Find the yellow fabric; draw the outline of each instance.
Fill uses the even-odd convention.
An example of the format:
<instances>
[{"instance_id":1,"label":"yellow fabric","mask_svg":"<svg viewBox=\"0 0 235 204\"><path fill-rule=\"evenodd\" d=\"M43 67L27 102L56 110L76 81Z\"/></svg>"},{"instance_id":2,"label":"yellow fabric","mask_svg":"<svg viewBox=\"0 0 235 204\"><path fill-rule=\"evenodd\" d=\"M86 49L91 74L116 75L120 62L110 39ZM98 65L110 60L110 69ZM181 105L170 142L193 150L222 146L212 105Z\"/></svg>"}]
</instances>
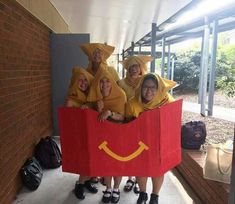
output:
<instances>
[{"instance_id":1,"label":"yellow fabric","mask_svg":"<svg viewBox=\"0 0 235 204\"><path fill-rule=\"evenodd\" d=\"M135 91L138 85L139 85L140 79L141 76L145 74L147 71L147 65L145 65L153 59L153 58L149 56L139 55L137 56L132 56L127 58L126 60L122 61L121 62L124 68L127 69L126 76L125 78L120 81L119 82L119 86L124 90L127 95L127 97L128 99L134 96ZM137 64L140 66L140 72L141 70L140 77L137 77L139 78L134 78L130 77L129 72L129 68L133 65L134 65Z\"/></svg>"},{"instance_id":2,"label":"yellow fabric","mask_svg":"<svg viewBox=\"0 0 235 204\"><path fill-rule=\"evenodd\" d=\"M79 107L83 104L87 102L87 94L80 90L78 86L77 87L77 82L78 78L80 75L84 75L86 78L88 82L90 88L91 83L93 79L93 76L87 72L84 68L78 67L74 67L72 71L72 75L70 84L68 93L68 97L67 99L72 101L74 107Z\"/></svg>"},{"instance_id":3,"label":"yellow fabric","mask_svg":"<svg viewBox=\"0 0 235 204\"><path fill-rule=\"evenodd\" d=\"M138 87L138 82L140 81L141 77L140 77L135 80L137 83L137 85L135 86L131 86L126 83L126 78L119 81L118 80L118 85L123 89L126 94L128 100L134 96L135 94L136 87Z\"/></svg>"},{"instance_id":4,"label":"yellow fabric","mask_svg":"<svg viewBox=\"0 0 235 204\"><path fill-rule=\"evenodd\" d=\"M132 65L138 64L140 65L141 75L144 75L147 71L147 66L146 64L154 59L150 56L140 55L137 56L133 56L129 57L125 60L120 62L123 66L124 68L128 70Z\"/></svg>"},{"instance_id":5,"label":"yellow fabric","mask_svg":"<svg viewBox=\"0 0 235 204\"><path fill-rule=\"evenodd\" d=\"M81 45L81 48L88 57L89 61L88 68L87 66L87 71L94 76L95 76L95 74L92 69L92 60L93 52L97 49L101 50L103 54L102 57L102 61L100 65L100 67L103 67L103 69L107 69L110 72L114 79L116 81L120 80L120 79L117 72L113 67L109 66L108 65L106 61L111 55L113 52L115 48L112 46L99 43L88 43L90 44L85 44Z\"/></svg>"},{"instance_id":6,"label":"yellow fabric","mask_svg":"<svg viewBox=\"0 0 235 204\"><path fill-rule=\"evenodd\" d=\"M115 48L112 46L104 44L98 43L87 43L89 44L85 44L81 45L81 48L88 57L90 61L91 61L93 54L93 52L97 49L101 50L103 54L102 59L102 61L106 61L111 55L113 52Z\"/></svg>"},{"instance_id":7,"label":"yellow fabric","mask_svg":"<svg viewBox=\"0 0 235 204\"><path fill-rule=\"evenodd\" d=\"M143 76L142 77L139 86L136 91L135 96L129 100L126 106L126 116L129 117L138 117L140 113L147 110L154 109L155 108L171 102L175 99L167 92L171 89L176 86L176 82L168 79L163 78L156 74L150 73ZM141 91L143 82L146 76L149 76L147 75L151 75L153 76L157 79L158 83L158 88L155 96L151 101L146 104L143 103L141 97Z\"/></svg>"},{"instance_id":8,"label":"yellow fabric","mask_svg":"<svg viewBox=\"0 0 235 204\"><path fill-rule=\"evenodd\" d=\"M108 71L102 68L99 68L91 85L91 86L88 97L88 101L93 102L95 102L99 100L103 100L104 104L104 110L111 110L111 111L119 113L123 115L125 114L125 110L126 96L124 92L117 84L111 75ZM110 81L112 85L112 87L110 95L107 97L103 97L101 92L100 89L100 80L104 78L104 77L108 78Z\"/></svg>"}]
</instances>

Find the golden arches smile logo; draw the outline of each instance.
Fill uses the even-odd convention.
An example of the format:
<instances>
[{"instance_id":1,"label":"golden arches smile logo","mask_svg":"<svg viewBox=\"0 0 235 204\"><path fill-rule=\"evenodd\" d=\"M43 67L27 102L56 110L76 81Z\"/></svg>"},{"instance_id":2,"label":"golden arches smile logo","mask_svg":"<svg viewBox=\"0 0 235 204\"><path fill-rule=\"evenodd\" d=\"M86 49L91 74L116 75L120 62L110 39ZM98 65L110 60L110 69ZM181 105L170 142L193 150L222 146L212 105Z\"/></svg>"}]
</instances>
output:
<instances>
[{"instance_id":1,"label":"golden arches smile logo","mask_svg":"<svg viewBox=\"0 0 235 204\"><path fill-rule=\"evenodd\" d=\"M141 154L144 150L148 150L150 148L146 145L141 141L137 144L139 144L139 148L134 152L128 156L124 157L118 155L111 150L107 147L108 142L106 141L102 142L98 147L101 151L103 149L108 155L117 160L125 162L125 161L129 161L135 158Z\"/></svg>"}]
</instances>

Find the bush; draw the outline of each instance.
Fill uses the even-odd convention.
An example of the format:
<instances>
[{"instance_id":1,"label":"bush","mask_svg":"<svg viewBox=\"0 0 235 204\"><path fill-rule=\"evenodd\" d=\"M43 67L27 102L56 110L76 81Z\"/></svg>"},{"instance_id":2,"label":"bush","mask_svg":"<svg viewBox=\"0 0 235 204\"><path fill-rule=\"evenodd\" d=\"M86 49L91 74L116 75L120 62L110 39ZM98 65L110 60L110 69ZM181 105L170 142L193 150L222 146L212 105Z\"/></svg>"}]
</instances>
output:
<instances>
[{"instance_id":1,"label":"bush","mask_svg":"<svg viewBox=\"0 0 235 204\"><path fill-rule=\"evenodd\" d=\"M200 63L200 52L188 51L189 52L181 53L176 55L175 67L174 76L174 80L177 81L180 86L179 87L180 90L191 90L193 91L198 90L199 79Z\"/></svg>"},{"instance_id":2,"label":"bush","mask_svg":"<svg viewBox=\"0 0 235 204\"><path fill-rule=\"evenodd\" d=\"M199 51L190 50L183 53L176 53L175 69L174 76L174 80L178 82L180 86L179 87L180 91L186 90L193 91L197 91L199 87L200 67L201 55ZM228 45L226 46L218 47L217 55L216 74L215 84L217 89L221 89L228 97L235 97L235 46ZM209 73L208 74L208 83L209 81Z\"/></svg>"}]
</instances>

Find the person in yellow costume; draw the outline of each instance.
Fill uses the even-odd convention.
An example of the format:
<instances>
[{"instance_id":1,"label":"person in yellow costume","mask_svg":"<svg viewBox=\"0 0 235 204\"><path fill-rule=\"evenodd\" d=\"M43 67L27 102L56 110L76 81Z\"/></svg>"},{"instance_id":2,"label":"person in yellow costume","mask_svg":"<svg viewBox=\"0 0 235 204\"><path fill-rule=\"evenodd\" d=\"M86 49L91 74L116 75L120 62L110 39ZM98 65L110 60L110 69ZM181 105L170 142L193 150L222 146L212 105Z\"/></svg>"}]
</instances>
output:
<instances>
[{"instance_id":1,"label":"person in yellow costume","mask_svg":"<svg viewBox=\"0 0 235 204\"><path fill-rule=\"evenodd\" d=\"M121 61L121 63L126 70L126 77L118 82L118 85L125 91L127 98L128 99L129 99L134 96L136 88L137 88L141 78L141 76L147 73L147 63L151 61L153 58L149 56L141 55L137 55L139 56L131 56L126 59L127 60ZM139 188L138 183L137 183L135 178L131 176L129 176L124 187L124 191L129 192L133 189L136 194L140 193L139 192Z\"/></svg>"},{"instance_id":2,"label":"person in yellow costume","mask_svg":"<svg viewBox=\"0 0 235 204\"><path fill-rule=\"evenodd\" d=\"M121 63L126 70L126 77L118 82L118 84L125 92L127 96L127 99L129 99L134 96L136 88L137 88L140 80L141 76L147 73L147 63L151 61L153 58L149 56L139 55L137 56L132 56L123 61L121 61Z\"/></svg>"},{"instance_id":3,"label":"person in yellow costume","mask_svg":"<svg viewBox=\"0 0 235 204\"><path fill-rule=\"evenodd\" d=\"M104 44L98 43L90 43L88 44L84 44L80 46L84 53L88 56L89 62L87 69L88 72L94 76L100 67L109 71L115 81L118 81L119 79L118 73L117 72L113 67L109 66L108 65L106 61L111 55L113 52L115 48L112 46Z\"/></svg>"},{"instance_id":4,"label":"person in yellow costume","mask_svg":"<svg viewBox=\"0 0 235 204\"><path fill-rule=\"evenodd\" d=\"M176 86L176 82L171 80L165 79L156 74L150 73L142 76L139 86L136 91L135 96L127 102L126 111L126 116L128 120L136 118L143 112L149 110L153 109L166 104L174 101L174 98L167 92L171 89ZM164 175L158 177L152 177L152 184L153 188L149 204L158 204L158 198L159 192L163 183ZM148 194L146 193L146 189L147 177L137 177L137 181L139 185L140 189L139 198L138 196L137 204L141 204L145 203L148 199Z\"/></svg>"},{"instance_id":5,"label":"person in yellow costume","mask_svg":"<svg viewBox=\"0 0 235 204\"><path fill-rule=\"evenodd\" d=\"M101 67L106 70L108 70L111 74L115 81L119 81L119 77L118 74L115 69L107 64L106 60L110 57L113 52L115 48L112 46L106 44L98 43L88 43L80 46L83 51L88 57L89 63L87 69L87 70L91 75L95 76L96 73L99 69ZM97 183L99 179L96 176L90 179L92 182ZM104 180L102 179L100 179L100 180Z\"/></svg>"},{"instance_id":6,"label":"person in yellow costume","mask_svg":"<svg viewBox=\"0 0 235 204\"><path fill-rule=\"evenodd\" d=\"M73 107L86 108L90 107L90 105L87 101L87 97L91 83L94 77L83 68L79 67L74 67L72 71L72 75L70 84L68 92L68 98L67 96L66 106L69 107Z\"/></svg>"},{"instance_id":7,"label":"person in yellow costume","mask_svg":"<svg viewBox=\"0 0 235 204\"><path fill-rule=\"evenodd\" d=\"M99 68L92 83L88 97L88 101L95 103L95 109L99 112L98 119L99 121L103 121L108 120L120 122L124 120L126 100L126 96L124 92L117 84L109 72L103 68ZM114 177L110 176L108 177L104 177L104 181L106 185L106 189L103 193L102 202L107 203L111 202L116 204L120 198L120 193L119 186L121 182L122 177ZM112 179L114 180L114 184L112 189Z\"/></svg>"},{"instance_id":8,"label":"person in yellow costume","mask_svg":"<svg viewBox=\"0 0 235 204\"><path fill-rule=\"evenodd\" d=\"M87 108L91 107L91 104L87 102L87 98L90 86L93 79L93 76L84 69L80 67L74 67L72 71L72 75L70 84L68 92L68 98L67 96L66 106L68 107ZM85 175L80 175L79 180L76 182L74 192L77 198L80 199L84 199L85 195L84 188L86 188L89 192L93 193L97 193L98 189L89 181L90 177L84 176Z\"/></svg>"}]
</instances>

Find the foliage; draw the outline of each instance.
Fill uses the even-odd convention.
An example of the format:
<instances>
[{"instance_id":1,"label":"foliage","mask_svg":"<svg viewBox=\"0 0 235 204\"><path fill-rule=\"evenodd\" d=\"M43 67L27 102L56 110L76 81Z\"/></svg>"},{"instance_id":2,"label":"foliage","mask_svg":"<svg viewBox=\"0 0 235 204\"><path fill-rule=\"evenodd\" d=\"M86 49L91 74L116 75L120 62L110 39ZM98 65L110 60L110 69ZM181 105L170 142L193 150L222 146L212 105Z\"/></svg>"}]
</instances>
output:
<instances>
[{"instance_id":1,"label":"foliage","mask_svg":"<svg viewBox=\"0 0 235 204\"><path fill-rule=\"evenodd\" d=\"M198 88L199 80L200 60L200 52L188 51L186 52L177 54L176 56L175 67L174 76L174 80L178 82L180 86L178 87L182 90L197 90Z\"/></svg>"},{"instance_id":2,"label":"foliage","mask_svg":"<svg viewBox=\"0 0 235 204\"><path fill-rule=\"evenodd\" d=\"M217 61L217 70L216 87L220 89L229 97L234 97L235 95L235 46L231 45L228 45L224 46L218 47Z\"/></svg>"},{"instance_id":3,"label":"foliage","mask_svg":"<svg viewBox=\"0 0 235 204\"><path fill-rule=\"evenodd\" d=\"M174 76L174 80L180 84L179 88L182 90L189 90L194 91L198 90L199 83L200 67L201 56L199 51L192 50L176 53L175 69ZM221 89L228 97L235 97L235 45L224 45L218 47L217 53L216 76L215 80L217 89ZM209 78L209 72L208 74L208 80Z\"/></svg>"}]
</instances>

